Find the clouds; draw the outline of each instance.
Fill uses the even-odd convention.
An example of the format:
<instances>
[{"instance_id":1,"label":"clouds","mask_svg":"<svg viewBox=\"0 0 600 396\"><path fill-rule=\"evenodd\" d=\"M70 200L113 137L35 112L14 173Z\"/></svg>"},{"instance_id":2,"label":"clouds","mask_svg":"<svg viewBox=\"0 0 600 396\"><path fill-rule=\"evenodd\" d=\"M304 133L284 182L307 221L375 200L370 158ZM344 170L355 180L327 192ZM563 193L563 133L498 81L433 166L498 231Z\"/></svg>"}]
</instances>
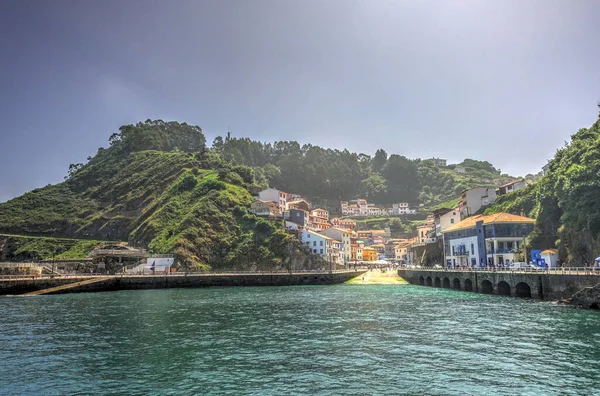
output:
<instances>
[{"instance_id":1,"label":"clouds","mask_svg":"<svg viewBox=\"0 0 600 396\"><path fill-rule=\"evenodd\" d=\"M120 125L150 118L173 119L199 125L210 135L224 134L230 126L234 134L262 140L294 140L373 154L378 147L413 157L482 158L513 174L536 172L572 132L593 122L600 90L598 39L600 30L593 16L600 14L600 5L594 2L510 1L307 1L301 2L268 0L151 2L141 1L70 2L58 0L29 8L16 1L0 13L1 32L11 36L9 65L1 76L4 89L0 91L0 115L9 138L2 141L10 153L0 158L0 165L19 163L18 170L6 177L28 181L25 188L10 187L10 196L39 185L38 180L59 181L68 165L94 153ZM55 156L46 157L43 169L35 162L21 163L18 155L11 155L24 147L33 153L42 152L50 145ZM59 139L34 139L35 133L50 133ZM0 180L0 191L7 191L10 181Z\"/></svg>"}]
</instances>

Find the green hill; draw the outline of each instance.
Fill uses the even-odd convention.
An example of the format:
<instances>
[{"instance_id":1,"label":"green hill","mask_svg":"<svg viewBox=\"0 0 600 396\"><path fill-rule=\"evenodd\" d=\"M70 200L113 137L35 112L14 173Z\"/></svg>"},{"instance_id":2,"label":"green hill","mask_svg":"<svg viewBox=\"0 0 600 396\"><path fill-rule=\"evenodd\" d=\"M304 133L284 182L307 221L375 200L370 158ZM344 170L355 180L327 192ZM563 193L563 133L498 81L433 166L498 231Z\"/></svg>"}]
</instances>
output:
<instances>
[{"instance_id":1,"label":"green hill","mask_svg":"<svg viewBox=\"0 0 600 396\"><path fill-rule=\"evenodd\" d=\"M85 164L72 165L66 182L37 189L0 205L0 233L37 236L129 241L130 245L144 247L155 253L175 253L181 265L205 268L248 267L260 267L269 268L281 266L294 250L291 237L281 230L281 224L258 218L246 210L253 198L248 189L254 182L254 172L246 167L229 166L216 155L204 149L204 138L201 129L177 122L149 121L122 127L119 133L112 135L109 149L102 149Z\"/></svg>"},{"instance_id":2,"label":"green hill","mask_svg":"<svg viewBox=\"0 0 600 396\"><path fill-rule=\"evenodd\" d=\"M539 182L519 191L499 197L494 205L486 210L486 214L502 211L518 214L522 212L536 219L536 226L530 238L530 247L542 249L555 247L559 249L559 259L564 262L579 266L592 263L600 254L600 119L590 127L581 129L571 137L571 141L558 151L547 167L547 175L541 178Z\"/></svg>"}]
</instances>

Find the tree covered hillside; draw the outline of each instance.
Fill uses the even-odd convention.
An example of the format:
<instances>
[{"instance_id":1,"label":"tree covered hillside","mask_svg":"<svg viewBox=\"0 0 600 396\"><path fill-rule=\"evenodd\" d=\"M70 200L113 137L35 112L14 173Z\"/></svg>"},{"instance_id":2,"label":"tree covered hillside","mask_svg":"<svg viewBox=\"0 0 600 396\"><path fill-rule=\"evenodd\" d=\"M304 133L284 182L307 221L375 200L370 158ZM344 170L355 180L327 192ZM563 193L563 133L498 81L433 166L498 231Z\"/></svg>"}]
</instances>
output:
<instances>
[{"instance_id":1,"label":"tree covered hillside","mask_svg":"<svg viewBox=\"0 0 600 396\"><path fill-rule=\"evenodd\" d=\"M85 164L71 165L67 179L62 183L38 189L0 205L0 232L10 234L129 241L131 245L146 247L156 253L176 253L180 264L208 268L263 266L270 267L282 265L284 258L289 256L291 237L281 230L281 224L258 218L246 210L253 198L247 188L255 182L253 170L242 166L230 166L214 153L205 149L205 138L200 128L178 122L149 121L121 127L119 132L111 136L109 149L102 148Z\"/></svg>"},{"instance_id":2,"label":"tree covered hillside","mask_svg":"<svg viewBox=\"0 0 600 396\"><path fill-rule=\"evenodd\" d=\"M495 179L501 177L500 171L494 168L489 162L467 159L461 164L439 167L431 160L412 159L396 154L389 155L382 149L378 150L373 157L365 154L323 148L309 144L301 145L294 141L278 141L273 144L257 142L247 138L228 138L217 137L213 143L213 149L221 154L223 158L234 163L253 167L257 177L262 182L286 191L296 192L305 196L312 200L318 205L324 205L333 210L339 201L362 197L372 202L382 204L403 201L432 205L456 198L465 189L481 185L492 185ZM466 173L456 173L455 167L463 168Z\"/></svg>"},{"instance_id":3,"label":"tree covered hillside","mask_svg":"<svg viewBox=\"0 0 600 396\"><path fill-rule=\"evenodd\" d=\"M539 249L558 247L560 259L564 262L580 265L593 262L594 258L600 255L600 119L588 129L584 128L571 136L571 141L558 151L553 159L549 162L547 174L539 182L524 189L498 198L495 204L485 212L489 214L499 211L505 211L517 214L523 211L530 216L536 218L536 228L531 237L531 245Z\"/></svg>"}]
</instances>

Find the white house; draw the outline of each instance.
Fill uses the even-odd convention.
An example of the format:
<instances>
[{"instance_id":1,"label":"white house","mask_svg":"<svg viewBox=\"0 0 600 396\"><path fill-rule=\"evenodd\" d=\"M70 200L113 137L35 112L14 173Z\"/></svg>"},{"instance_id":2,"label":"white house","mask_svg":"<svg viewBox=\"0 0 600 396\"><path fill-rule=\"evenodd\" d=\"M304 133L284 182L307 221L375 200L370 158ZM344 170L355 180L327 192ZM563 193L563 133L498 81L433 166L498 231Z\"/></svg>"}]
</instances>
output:
<instances>
[{"instance_id":1,"label":"white house","mask_svg":"<svg viewBox=\"0 0 600 396\"><path fill-rule=\"evenodd\" d=\"M350 230L331 227L323 231L323 234L341 243L341 247L342 259L343 262L349 262L351 259L351 232Z\"/></svg>"},{"instance_id":2,"label":"white house","mask_svg":"<svg viewBox=\"0 0 600 396\"><path fill-rule=\"evenodd\" d=\"M444 231L455 224L461 221L461 217L459 209L457 208L452 209L448 208L441 208L434 211L434 220L436 233L436 237L442 237Z\"/></svg>"},{"instance_id":3,"label":"white house","mask_svg":"<svg viewBox=\"0 0 600 396\"><path fill-rule=\"evenodd\" d=\"M525 179L518 179L505 184L499 187L495 190L497 195L502 195L517 191L522 189L526 187L527 185Z\"/></svg>"},{"instance_id":4,"label":"white house","mask_svg":"<svg viewBox=\"0 0 600 396\"><path fill-rule=\"evenodd\" d=\"M324 235L308 230L304 230L300 232L299 236L301 243L307 246L311 249L312 253L316 254L327 260L328 256L328 246L327 241L332 239Z\"/></svg>"},{"instance_id":5,"label":"white house","mask_svg":"<svg viewBox=\"0 0 600 396\"><path fill-rule=\"evenodd\" d=\"M461 199L459 202L459 209L461 213L461 218L465 218L473 215L483 207L494 203L496 199L496 192L494 187L476 187L462 192Z\"/></svg>"},{"instance_id":6,"label":"white house","mask_svg":"<svg viewBox=\"0 0 600 396\"><path fill-rule=\"evenodd\" d=\"M316 216L314 217L324 218L327 220L329 220L329 211L326 210L321 208L316 208L311 211L311 215Z\"/></svg>"},{"instance_id":7,"label":"white house","mask_svg":"<svg viewBox=\"0 0 600 396\"><path fill-rule=\"evenodd\" d=\"M462 167L457 167L453 170L457 173L462 173L460 174L466 173L466 169Z\"/></svg>"},{"instance_id":8,"label":"white house","mask_svg":"<svg viewBox=\"0 0 600 396\"><path fill-rule=\"evenodd\" d=\"M274 201L279 207L280 214L287 210L287 198L288 194L282 191L273 188L269 188L259 192L259 200L266 201Z\"/></svg>"}]
</instances>

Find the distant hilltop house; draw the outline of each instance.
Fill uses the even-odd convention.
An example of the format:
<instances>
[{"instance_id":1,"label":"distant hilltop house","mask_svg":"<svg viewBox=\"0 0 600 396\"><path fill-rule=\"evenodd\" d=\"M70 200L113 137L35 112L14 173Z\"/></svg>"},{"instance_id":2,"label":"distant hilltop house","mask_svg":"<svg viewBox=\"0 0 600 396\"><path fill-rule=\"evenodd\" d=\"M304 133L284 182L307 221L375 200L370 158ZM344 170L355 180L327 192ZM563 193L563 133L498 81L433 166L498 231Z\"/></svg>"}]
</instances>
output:
<instances>
[{"instance_id":1,"label":"distant hilltop house","mask_svg":"<svg viewBox=\"0 0 600 396\"><path fill-rule=\"evenodd\" d=\"M502 195L520 190L526 187L527 185L525 179L518 179L502 185L495 190L497 195Z\"/></svg>"},{"instance_id":2,"label":"distant hilltop house","mask_svg":"<svg viewBox=\"0 0 600 396\"><path fill-rule=\"evenodd\" d=\"M250 206L250 212L255 214L259 216L274 217L279 217L281 214L279 206L276 201L269 200L269 201L257 199Z\"/></svg>"},{"instance_id":3,"label":"distant hilltop house","mask_svg":"<svg viewBox=\"0 0 600 396\"><path fill-rule=\"evenodd\" d=\"M493 187L476 187L471 189L465 190L461 193L461 198L459 202L459 210L461 214L461 218L464 219L477 213L482 207L487 206L495 202L496 198L496 189Z\"/></svg>"},{"instance_id":4,"label":"distant hilltop house","mask_svg":"<svg viewBox=\"0 0 600 396\"><path fill-rule=\"evenodd\" d=\"M547 174L549 165L549 161L547 164L542 167L542 173L545 177Z\"/></svg>"},{"instance_id":5,"label":"distant hilltop house","mask_svg":"<svg viewBox=\"0 0 600 396\"><path fill-rule=\"evenodd\" d=\"M462 174L466 173L466 169L463 167L455 167L454 170L456 173L460 173Z\"/></svg>"},{"instance_id":6,"label":"distant hilltop house","mask_svg":"<svg viewBox=\"0 0 600 396\"><path fill-rule=\"evenodd\" d=\"M447 165L447 161L446 159L436 158L435 157L428 159L428 160L433 162L436 166L441 167L446 167Z\"/></svg>"},{"instance_id":7,"label":"distant hilltop house","mask_svg":"<svg viewBox=\"0 0 600 396\"><path fill-rule=\"evenodd\" d=\"M517 179L513 177L501 177L493 179L493 183L498 186L502 186L502 185L516 181Z\"/></svg>"},{"instance_id":8,"label":"distant hilltop house","mask_svg":"<svg viewBox=\"0 0 600 396\"><path fill-rule=\"evenodd\" d=\"M358 200L345 201L341 201L340 205L342 214L344 216L355 216L359 217L396 215L407 214L413 214L417 211L409 208L409 204L406 202L395 203L387 206L381 205L369 204L366 199L356 199Z\"/></svg>"}]
</instances>

